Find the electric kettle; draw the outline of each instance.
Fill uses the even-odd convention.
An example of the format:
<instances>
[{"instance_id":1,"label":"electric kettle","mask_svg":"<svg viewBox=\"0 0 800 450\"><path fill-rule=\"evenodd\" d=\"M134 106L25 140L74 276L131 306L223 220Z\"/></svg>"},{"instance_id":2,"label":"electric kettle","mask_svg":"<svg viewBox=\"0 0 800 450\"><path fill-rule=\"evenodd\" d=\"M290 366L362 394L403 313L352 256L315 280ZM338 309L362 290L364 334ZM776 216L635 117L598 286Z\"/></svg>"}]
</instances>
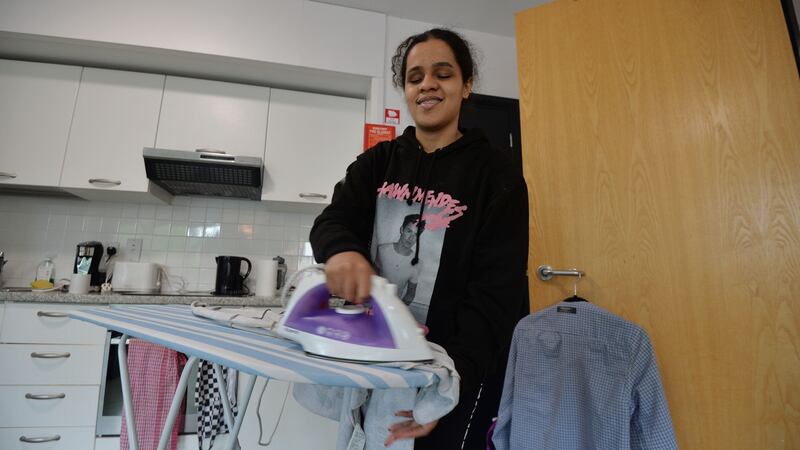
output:
<instances>
[{"instance_id":1,"label":"electric kettle","mask_svg":"<svg viewBox=\"0 0 800 450\"><path fill-rule=\"evenodd\" d=\"M235 256L217 256L215 259L217 266L215 288L214 294L218 295L235 296L241 296L249 294L249 289L245 286L244 281L249 275L251 271L252 265L251 261L247 258ZM241 273L241 265L243 261L247 263L247 271L243 276Z\"/></svg>"}]
</instances>

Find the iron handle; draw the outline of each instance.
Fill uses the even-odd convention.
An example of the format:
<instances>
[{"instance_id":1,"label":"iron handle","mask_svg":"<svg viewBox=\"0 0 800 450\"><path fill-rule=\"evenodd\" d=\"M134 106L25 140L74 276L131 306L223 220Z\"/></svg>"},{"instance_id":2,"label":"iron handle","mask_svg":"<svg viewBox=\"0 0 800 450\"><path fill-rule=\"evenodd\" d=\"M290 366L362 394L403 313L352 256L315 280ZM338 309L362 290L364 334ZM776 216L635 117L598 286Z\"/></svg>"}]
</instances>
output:
<instances>
[{"instance_id":1,"label":"iron handle","mask_svg":"<svg viewBox=\"0 0 800 450\"><path fill-rule=\"evenodd\" d=\"M68 358L72 355L68 352L64 352L60 353L56 352L32 352L30 356L33 358L46 359Z\"/></svg>"},{"instance_id":2,"label":"iron handle","mask_svg":"<svg viewBox=\"0 0 800 450\"><path fill-rule=\"evenodd\" d=\"M60 435L56 435L41 437L34 437L20 436L19 441L27 443L43 443L57 441L61 439Z\"/></svg>"},{"instance_id":3,"label":"iron handle","mask_svg":"<svg viewBox=\"0 0 800 450\"><path fill-rule=\"evenodd\" d=\"M313 198L326 199L328 195L316 193L300 193L299 196L301 198Z\"/></svg>"},{"instance_id":4,"label":"iron handle","mask_svg":"<svg viewBox=\"0 0 800 450\"><path fill-rule=\"evenodd\" d=\"M121 185L123 183L119 180L115 180L102 178L91 178L87 181L91 184L109 184L117 186Z\"/></svg>"},{"instance_id":5,"label":"iron handle","mask_svg":"<svg viewBox=\"0 0 800 450\"><path fill-rule=\"evenodd\" d=\"M0 177L3 177L13 179L17 177L17 175L13 173L7 172L0 172Z\"/></svg>"},{"instance_id":6,"label":"iron handle","mask_svg":"<svg viewBox=\"0 0 800 450\"><path fill-rule=\"evenodd\" d=\"M60 312L44 311L38 311L37 314L38 317L62 318L67 318L69 314Z\"/></svg>"},{"instance_id":7,"label":"iron handle","mask_svg":"<svg viewBox=\"0 0 800 450\"><path fill-rule=\"evenodd\" d=\"M46 400L61 399L65 398L65 393L51 394L36 394L26 393L25 398L33 400Z\"/></svg>"}]
</instances>

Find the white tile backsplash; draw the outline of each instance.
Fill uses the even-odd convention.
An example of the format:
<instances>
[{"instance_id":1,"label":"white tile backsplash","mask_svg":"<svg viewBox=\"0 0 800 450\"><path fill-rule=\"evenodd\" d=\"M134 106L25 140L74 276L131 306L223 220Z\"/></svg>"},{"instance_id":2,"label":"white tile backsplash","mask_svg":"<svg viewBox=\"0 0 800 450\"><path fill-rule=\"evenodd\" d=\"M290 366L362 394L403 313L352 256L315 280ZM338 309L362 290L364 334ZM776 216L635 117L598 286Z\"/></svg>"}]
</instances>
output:
<instances>
[{"instance_id":1,"label":"white tile backsplash","mask_svg":"<svg viewBox=\"0 0 800 450\"><path fill-rule=\"evenodd\" d=\"M0 250L4 251L8 262L3 271L4 286L29 286L38 264L47 256L52 256L56 265L56 279L67 278L71 275L75 248L78 242L94 240L117 246L119 259L125 259L124 247L128 238L142 239L141 261L163 264L170 277L166 289L176 289L183 284L187 290L212 290L214 286L216 256L226 254L243 256L255 261L280 256L285 257L289 272L314 263L307 237L316 215L270 211L264 203L240 200L194 197L176 197L171 206L158 206L146 204L105 202L35 196L0 194Z\"/></svg>"}]
</instances>

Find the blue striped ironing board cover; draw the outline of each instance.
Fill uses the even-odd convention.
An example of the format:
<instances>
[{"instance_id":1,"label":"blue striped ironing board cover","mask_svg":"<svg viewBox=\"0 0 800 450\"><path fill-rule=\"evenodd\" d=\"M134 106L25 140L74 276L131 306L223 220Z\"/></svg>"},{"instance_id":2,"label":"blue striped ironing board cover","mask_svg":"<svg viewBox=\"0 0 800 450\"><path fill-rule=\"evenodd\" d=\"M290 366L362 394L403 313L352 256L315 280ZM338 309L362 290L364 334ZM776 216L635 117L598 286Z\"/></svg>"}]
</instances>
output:
<instances>
[{"instance_id":1,"label":"blue striped ironing board cover","mask_svg":"<svg viewBox=\"0 0 800 450\"><path fill-rule=\"evenodd\" d=\"M232 328L194 315L188 305L113 305L109 308L94 308L70 311L70 317L116 331L221 365L237 369L245 373L286 381L321 385L378 389L427 386L434 382L435 375L427 372L394 368L371 364L359 364L314 358L305 354L298 343L254 332Z\"/></svg>"}]
</instances>

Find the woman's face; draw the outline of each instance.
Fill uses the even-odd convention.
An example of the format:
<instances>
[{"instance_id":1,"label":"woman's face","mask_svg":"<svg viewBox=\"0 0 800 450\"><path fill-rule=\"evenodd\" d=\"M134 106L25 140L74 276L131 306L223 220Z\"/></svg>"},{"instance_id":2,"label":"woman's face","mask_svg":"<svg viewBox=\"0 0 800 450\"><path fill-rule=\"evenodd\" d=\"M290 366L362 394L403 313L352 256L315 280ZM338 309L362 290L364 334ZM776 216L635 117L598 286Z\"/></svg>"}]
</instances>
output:
<instances>
[{"instance_id":1,"label":"woman's face","mask_svg":"<svg viewBox=\"0 0 800 450\"><path fill-rule=\"evenodd\" d=\"M409 52L407 56L404 91L408 109L417 127L425 131L440 131L450 128L457 129L461 101L469 96L472 80L463 81L461 71L448 44L438 39L432 39L415 45Z\"/></svg>"}]
</instances>

